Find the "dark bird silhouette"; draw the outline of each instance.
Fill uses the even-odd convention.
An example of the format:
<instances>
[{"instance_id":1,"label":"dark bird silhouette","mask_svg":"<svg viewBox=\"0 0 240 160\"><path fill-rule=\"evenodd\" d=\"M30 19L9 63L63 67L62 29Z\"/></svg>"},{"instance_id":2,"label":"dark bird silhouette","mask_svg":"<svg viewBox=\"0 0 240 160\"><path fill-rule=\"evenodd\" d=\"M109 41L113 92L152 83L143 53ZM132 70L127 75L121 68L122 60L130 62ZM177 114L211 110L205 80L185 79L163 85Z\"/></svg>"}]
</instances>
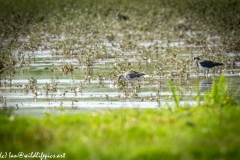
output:
<instances>
[{"instance_id":1,"label":"dark bird silhouette","mask_svg":"<svg viewBox=\"0 0 240 160\"><path fill-rule=\"evenodd\" d=\"M204 71L204 75L206 71L208 76L209 70L209 69L215 67L215 66L219 66L223 65L223 63L215 62L214 62L210 60L202 60L198 57L194 57L194 61L195 59L196 64L200 69Z\"/></svg>"},{"instance_id":2,"label":"dark bird silhouette","mask_svg":"<svg viewBox=\"0 0 240 160\"><path fill-rule=\"evenodd\" d=\"M129 17L121 14L119 12L117 15L117 19L120 21L125 20L129 20Z\"/></svg>"}]
</instances>

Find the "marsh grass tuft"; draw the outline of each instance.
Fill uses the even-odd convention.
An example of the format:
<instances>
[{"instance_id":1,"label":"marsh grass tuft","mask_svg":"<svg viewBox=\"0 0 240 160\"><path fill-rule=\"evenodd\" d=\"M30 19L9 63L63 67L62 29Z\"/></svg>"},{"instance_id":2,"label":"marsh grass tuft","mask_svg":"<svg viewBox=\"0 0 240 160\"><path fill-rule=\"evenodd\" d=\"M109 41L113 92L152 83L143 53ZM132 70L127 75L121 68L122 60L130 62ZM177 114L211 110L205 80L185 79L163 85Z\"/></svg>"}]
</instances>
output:
<instances>
[{"instance_id":1,"label":"marsh grass tuft","mask_svg":"<svg viewBox=\"0 0 240 160\"><path fill-rule=\"evenodd\" d=\"M4 108L0 109L0 116L8 116L9 117L15 114L15 108L13 107L2 107Z\"/></svg>"},{"instance_id":2,"label":"marsh grass tuft","mask_svg":"<svg viewBox=\"0 0 240 160\"><path fill-rule=\"evenodd\" d=\"M171 94L172 92L173 97L176 107L180 107L179 106L180 99L177 93L176 92L176 88L173 84L171 80L168 80L168 85L169 83Z\"/></svg>"},{"instance_id":3,"label":"marsh grass tuft","mask_svg":"<svg viewBox=\"0 0 240 160\"><path fill-rule=\"evenodd\" d=\"M231 98L231 95L227 94L229 93L228 89L228 83L224 75L221 75L218 81L217 81L216 77L213 81L213 83L211 91L207 92L204 98L204 104L205 106L214 107L220 107L226 105L226 104L231 105L235 104L235 102L234 98Z\"/></svg>"},{"instance_id":4,"label":"marsh grass tuft","mask_svg":"<svg viewBox=\"0 0 240 160\"><path fill-rule=\"evenodd\" d=\"M199 83L196 83L196 90L197 94L196 99L198 106L200 106L201 97L200 92L200 88Z\"/></svg>"}]
</instances>

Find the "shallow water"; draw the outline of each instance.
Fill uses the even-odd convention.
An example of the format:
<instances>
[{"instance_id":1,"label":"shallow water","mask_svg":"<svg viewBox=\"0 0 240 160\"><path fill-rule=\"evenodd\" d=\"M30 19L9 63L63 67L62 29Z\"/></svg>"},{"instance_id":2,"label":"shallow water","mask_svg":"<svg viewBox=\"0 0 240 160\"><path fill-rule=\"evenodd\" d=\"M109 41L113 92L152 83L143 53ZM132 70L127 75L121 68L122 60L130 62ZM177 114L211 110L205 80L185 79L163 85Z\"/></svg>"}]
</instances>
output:
<instances>
[{"instance_id":1,"label":"shallow water","mask_svg":"<svg viewBox=\"0 0 240 160\"><path fill-rule=\"evenodd\" d=\"M52 50L42 50L41 48L31 52L25 50L24 64L17 62L15 75L11 78L7 77L1 80L1 85L0 89L1 95L1 108L14 107L14 113L17 115L33 115L39 116L47 114L80 113L99 111L120 108L153 108L175 106L167 79L172 79L173 83L177 88L177 93L181 100L180 105L195 105L196 89L196 84L199 83L201 94L203 97L206 90L210 90L214 78L219 78L220 72L227 77L231 92L235 92L240 84L240 62L235 61L235 67L228 67L213 69L207 79L202 72L197 70L194 62L186 63L184 71L188 71L188 76L184 76L181 71L181 67L176 67L176 62L168 62L168 55L163 55L164 51L160 50L155 54L167 59L162 61L164 68L161 74L155 74L154 65L158 64L158 60L151 56L141 59L142 54L135 50L121 52L121 56L115 57L107 56L95 59L93 66L91 66L92 73L87 73L85 65L77 59L78 57L71 55L65 56L60 49L58 55L52 54ZM121 68L116 65L129 64L133 68L138 68L136 63L141 63L140 65L147 75L142 80L133 84L128 84L124 89L120 89L115 79L111 77L110 72L116 68ZM141 42L137 46L149 48L153 45L157 46L166 47L167 45L172 47L191 48L191 54L183 52L177 55L180 65L185 64L180 61L198 55L196 46L185 44L184 41L173 42L169 44L158 40L151 42ZM119 51L119 45L114 46L110 43L99 44L98 48L106 47L106 52ZM62 65L73 65L74 72L65 74L62 71ZM233 58L240 55L239 53L226 53L226 57ZM15 59L19 59L19 51L13 51ZM27 43L28 39L23 37L18 40L23 43ZM35 79L35 84L29 83ZM78 49L74 52L78 53ZM83 59L85 57L79 56Z\"/></svg>"}]
</instances>

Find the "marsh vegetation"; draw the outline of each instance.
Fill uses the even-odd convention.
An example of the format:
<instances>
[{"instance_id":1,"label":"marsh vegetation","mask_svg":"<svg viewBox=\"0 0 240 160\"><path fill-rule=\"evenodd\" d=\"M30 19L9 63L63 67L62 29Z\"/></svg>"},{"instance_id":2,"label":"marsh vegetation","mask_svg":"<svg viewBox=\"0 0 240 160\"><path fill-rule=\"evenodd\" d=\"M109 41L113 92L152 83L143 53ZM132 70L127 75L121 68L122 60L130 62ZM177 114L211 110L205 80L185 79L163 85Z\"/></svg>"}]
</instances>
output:
<instances>
[{"instance_id":1,"label":"marsh vegetation","mask_svg":"<svg viewBox=\"0 0 240 160\"><path fill-rule=\"evenodd\" d=\"M1 92L4 100L3 107L10 106L17 106L17 108L35 107L54 108L69 107L73 108L106 107L121 107L129 105L139 107L148 106L154 108L158 106L166 106L166 102L172 102L174 99L170 90L168 80L170 79L177 88L177 93L181 102L194 103L194 97L196 93L196 82L204 90L211 87L213 79L218 79L219 75L224 74L229 78L230 89L235 92L239 83L239 25L238 2L225 2L221 4L215 1L200 3L194 2L190 3L181 1L156 1L140 3L136 1L103 1L99 2L91 1L65 1L61 2L43 1L31 2L17 1L2 1L1 12ZM210 78L205 78L200 70L195 67L193 60L194 56L222 62L224 66L213 69ZM141 81L134 84L119 84L114 77L131 69L143 72L148 75Z\"/></svg>"},{"instance_id":2,"label":"marsh vegetation","mask_svg":"<svg viewBox=\"0 0 240 160\"><path fill-rule=\"evenodd\" d=\"M23 149L30 152L32 148L20 146L21 140L13 140L13 136L22 136L26 133L32 136L39 132L39 141L30 139L29 143L42 150L50 140L53 144L44 151L59 152L65 150L71 158L102 159L138 159L142 156L148 159L155 159L159 150L163 158L174 158L191 159L199 157L203 159L225 158L229 156L239 157L238 152L239 140L235 137L240 131L233 129L238 123L240 64L240 1L210 0L171 0L133 1L123 0L119 1L105 0L101 1L87 0L54 1L46 0L31 1L27 0L0 0L0 74L1 112L10 117L1 117L5 122L6 132L0 130L5 144L9 141L13 143L19 143L15 147L7 146L7 150L17 151ZM193 60L195 56L220 62L225 65L211 69L209 77L205 77L202 71L197 68ZM147 74L142 80L131 83L119 83L115 77L131 69ZM219 148L211 150L214 154L199 148L205 141L209 141L211 149L217 146L204 136L217 137L214 142L218 143ZM23 117L15 118L16 114L25 115L48 115L42 118L44 123L31 117L29 121ZM56 118L48 114L80 113L91 112L86 114L68 115ZM89 132L81 132L80 138L72 132L79 133L77 129L79 122L85 123L81 128ZM81 147L81 157L75 154L78 144L75 139L84 142ZM67 123L59 128L59 135L53 132L53 126L63 123ZM176 140L175 146L163 147L164 142ZM73 137L64 135L63 131L69 128L72 121L74 126L67 133ZM185 138L190 136L185 148L180 149ZM224 134L220 131L225 129L229 139L221 139ZM139 136L146 137L144 143L135 139ZM20 132L12 132L12 128L20 127ZM180 128L184 128L182 134L176 135ZM211 123L206 126L207 118L212 119ZM72 150L67 148L74 141ZM65 144L62 139L72 140ZM227 140L235 143L228 146ZM110 138L104 137L105 130ZM101 148L102 141L107 143ZM122 145L113 145L114 141ZM151 149L144 151L147 145ZM125 154L129 149L132 154ZM138 108L132 110L121 108ZM32 130L27 128L38 126ZM143 111L139 108L149 108ZM228 122L233 121L229 127ZM162 129L158 124L164 125ZM12 122L18 121L19 125ZM118 126L114 130L112 126ZM199 141L193 141L199 137ZM196 144L196 148L190 147ZM116 108L120 110L111 111ZM12 133L7 137L8 132Z\"/></svg>"}]
</instances>

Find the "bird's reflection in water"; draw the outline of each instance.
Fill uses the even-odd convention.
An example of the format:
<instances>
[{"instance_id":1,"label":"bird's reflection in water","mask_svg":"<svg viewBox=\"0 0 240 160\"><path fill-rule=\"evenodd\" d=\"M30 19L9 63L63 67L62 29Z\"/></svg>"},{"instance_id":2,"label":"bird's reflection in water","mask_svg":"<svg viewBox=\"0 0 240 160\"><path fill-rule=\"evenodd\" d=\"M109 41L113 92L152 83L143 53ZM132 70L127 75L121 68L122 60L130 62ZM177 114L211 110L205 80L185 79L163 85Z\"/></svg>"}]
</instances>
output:
<instances>
[{"instance_id":1,"label":"bird's reflection in water","mask_svg":"<svg viewBox=\"0 0 240 160\"><path fill-rule=\"evenodd\" d=\"M200 92L203 92L211 90L212 84L212 79L210 78L206 78L204 79L199 81Z\"/></svg>"}]
</instances>

